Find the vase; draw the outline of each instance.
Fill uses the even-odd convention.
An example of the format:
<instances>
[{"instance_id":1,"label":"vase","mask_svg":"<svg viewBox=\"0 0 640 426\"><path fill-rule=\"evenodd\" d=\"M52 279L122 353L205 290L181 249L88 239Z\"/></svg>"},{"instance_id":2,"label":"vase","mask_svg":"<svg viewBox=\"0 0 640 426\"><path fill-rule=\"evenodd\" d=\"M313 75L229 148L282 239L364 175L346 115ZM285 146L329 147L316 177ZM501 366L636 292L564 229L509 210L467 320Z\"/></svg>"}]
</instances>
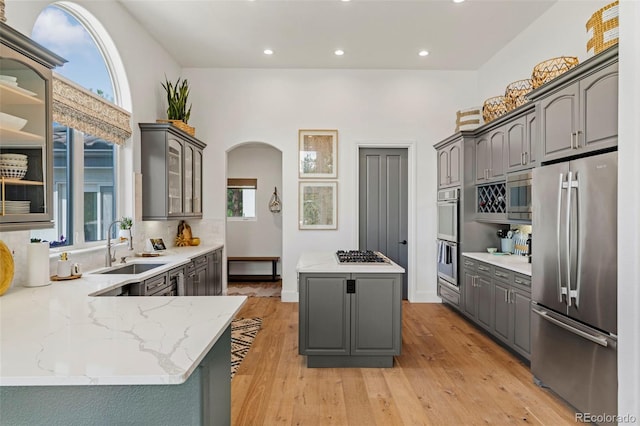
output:
<instances>
[{"instance_id":1,"label":"vase","mask_svg":"<svg viewBox=\"0 0 640 426\"><path fill-rule=\"evenodd\" d=\"M50 279L49 242L34 242L27 245L27 265L28 265L26 282L22 285L26 287L36 287L45 286L51 284Z\"/></svg>"}]
</instances>

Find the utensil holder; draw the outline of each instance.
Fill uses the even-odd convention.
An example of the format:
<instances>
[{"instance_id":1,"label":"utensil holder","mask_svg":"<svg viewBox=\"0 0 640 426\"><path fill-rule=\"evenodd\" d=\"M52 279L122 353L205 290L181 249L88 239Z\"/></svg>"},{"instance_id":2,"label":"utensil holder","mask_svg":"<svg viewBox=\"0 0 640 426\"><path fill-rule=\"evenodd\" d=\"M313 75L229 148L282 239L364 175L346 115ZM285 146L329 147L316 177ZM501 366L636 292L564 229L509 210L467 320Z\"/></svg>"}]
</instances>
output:
<instances>
[{"instance_id":1,"label":"utensil holder","mask_svg":"<svg viewBox=\"0 0 640 426\"><path fill-rule=\"evenodd\" d=\"M513 253L514 248L513 239L506 238L502 238L501 241L501 252L506 253Z\"/></svg>"}]
</instances>

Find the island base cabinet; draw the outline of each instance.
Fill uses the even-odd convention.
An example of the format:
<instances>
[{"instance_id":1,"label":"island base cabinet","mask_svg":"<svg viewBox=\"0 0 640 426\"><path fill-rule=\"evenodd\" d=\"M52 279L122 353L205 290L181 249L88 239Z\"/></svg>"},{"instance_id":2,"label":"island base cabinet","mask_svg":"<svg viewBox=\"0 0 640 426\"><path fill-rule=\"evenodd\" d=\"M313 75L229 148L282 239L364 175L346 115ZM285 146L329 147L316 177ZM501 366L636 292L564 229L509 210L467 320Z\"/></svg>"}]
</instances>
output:
<instances>
[{"instance_id":1,"label":"island base cabinet","mask_svg":"<svg viewBox=\"0 0 640 426\"><path fill-rule=\"evenodd\" d=\"M230 374L231 332L229 326L187 381L181 384L153 385L97 385L75 386L0 386L0 398L2 405L1 424L64 425L85 424L193 425L221 426L231 424L231 395Z\"/></svg>"},{"instance_id":2,"label":"island base cabinet","mask_svg":"<svg viewBox=\"0 0 640 426\"><path fill-rule=\"evenodd\" d=\"M299 343L299 354L307 356L307 367L393 367L393 356L400 354L401 342L401 292L402 278L401 274L300 274Z\"/></svg>"}]
</instances>

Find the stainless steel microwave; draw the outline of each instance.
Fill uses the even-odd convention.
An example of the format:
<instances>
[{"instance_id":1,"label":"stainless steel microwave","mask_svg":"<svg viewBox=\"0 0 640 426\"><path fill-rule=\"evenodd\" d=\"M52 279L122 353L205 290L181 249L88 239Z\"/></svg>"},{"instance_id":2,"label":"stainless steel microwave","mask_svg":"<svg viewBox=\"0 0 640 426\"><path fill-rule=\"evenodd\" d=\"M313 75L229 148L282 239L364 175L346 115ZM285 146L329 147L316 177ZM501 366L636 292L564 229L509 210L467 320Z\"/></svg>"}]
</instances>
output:
<instances>
[{"instance_id":1,"label":"stainless steel microwave","mask_svg":"<svg viewBox=\"0 0 640 426\"><path fill-rule=\"evenodd\" d=\"M507 219L512 220L525 221L530 222L532 219L531 193L532 185L532 174L530 170L526 172L517 173L507 175L506 182L506 201Z\"/></svg>"}]
</instances>

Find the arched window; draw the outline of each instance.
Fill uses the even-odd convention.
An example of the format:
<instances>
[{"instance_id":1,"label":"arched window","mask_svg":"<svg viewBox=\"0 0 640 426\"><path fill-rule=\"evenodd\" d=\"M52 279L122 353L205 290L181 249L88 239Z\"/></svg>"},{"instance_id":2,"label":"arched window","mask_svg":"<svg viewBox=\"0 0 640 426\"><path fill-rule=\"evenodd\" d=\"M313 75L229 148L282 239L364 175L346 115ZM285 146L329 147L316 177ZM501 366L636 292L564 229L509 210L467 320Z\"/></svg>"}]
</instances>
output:
<instances>
[{"instance_id":1,"label":"arched window","mask_svg":"<svg viewBox=\"0 0 640 426\"><path fill-rule=\"evenodd\" d=\"M55 229L32 231L32 236L54 241L53 245L82 245L87 242L104 240L110 223L118 218L118 144L122 143L130 136L129 115L115 104L130 107L130 96L123 67L112 41L100 23L84 9L72 2L57 2L44 9L37 19L32 32L33 39L69 61L54 72L54 163L53 196Z\"/></svg>"}]
</instances>

